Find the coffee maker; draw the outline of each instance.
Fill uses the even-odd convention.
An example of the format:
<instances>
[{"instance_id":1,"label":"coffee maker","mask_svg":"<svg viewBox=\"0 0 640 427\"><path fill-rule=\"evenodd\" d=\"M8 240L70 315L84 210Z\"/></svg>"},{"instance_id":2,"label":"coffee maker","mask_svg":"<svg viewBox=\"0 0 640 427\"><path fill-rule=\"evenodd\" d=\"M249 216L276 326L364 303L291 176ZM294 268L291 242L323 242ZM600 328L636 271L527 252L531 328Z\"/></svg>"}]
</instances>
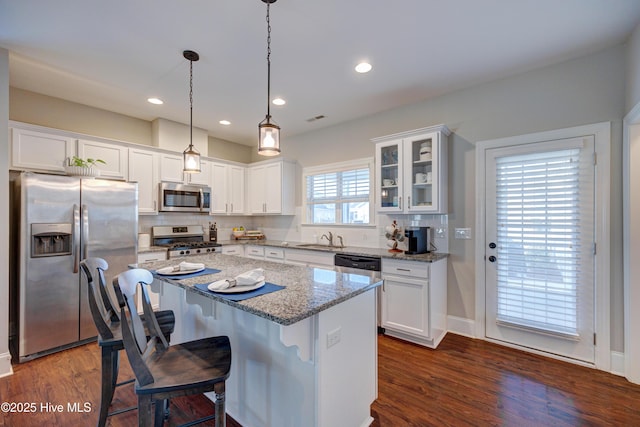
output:
<instances>
[{"instance_id":1,"label":"coffee maker","mask_svg":"<svg viewBox=\"0 0 640 427\"><path fill-rule=\"evenodd\" d=\"M407 249L404 254L421 254L430 252L431 232L431 227L411 227L406 229L405 230L405 236L407 244Z\"/></svg>"}]
</instances>

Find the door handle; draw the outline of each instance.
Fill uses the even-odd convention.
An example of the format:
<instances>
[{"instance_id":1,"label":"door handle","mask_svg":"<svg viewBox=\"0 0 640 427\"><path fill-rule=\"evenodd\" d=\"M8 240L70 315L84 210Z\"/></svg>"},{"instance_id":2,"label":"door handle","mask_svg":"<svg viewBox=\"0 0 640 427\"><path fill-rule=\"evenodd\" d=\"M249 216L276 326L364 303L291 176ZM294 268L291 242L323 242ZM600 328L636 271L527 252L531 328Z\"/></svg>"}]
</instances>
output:
<instances>
[{"instance_id":1,"label":"door handle","mask_svg":"<svg viewBox=\"0 0 640 427\"><path fill-rule=\"evenodd\" d=\"M497 247L496 243L492 242L490 243L489 244L489 248L494 249Z\"/></svg>"},{"instance_id":2,"label":"door handle","mask_svg":"<svg viewBox=\"0 0 640 427\"><path fill-rule=\"evenodd\" d=\"M498 259L496 257L492 255L492 256L489 257L488 260L493 263L494 262Z\"/></svg>"},{"instance_id":3,"label":"door handle","mask_svg":"<svg viewBox=\"0 0 640 427\"><path fill-rule=\"evenodd\" d=\"M88 255L89 228L89 214L88 209L86 205L82 205L81 212L82 210L82 240L81 244L83 253L83 259L87 259Z\"/></svg>"},{"instance_id":4,"label":"door handle","mask_svg":"<svg viewBox=\"0 0 640 427\"><path fill-rule=\"evenodd\" d=\"M74 228L73 233L74 237L73 241L74 253L73 269L73 273L78 273L79 269L80 245L80 213L78 205L74 204L73 209L73 220Z\"/></svg>"}]
</instances>

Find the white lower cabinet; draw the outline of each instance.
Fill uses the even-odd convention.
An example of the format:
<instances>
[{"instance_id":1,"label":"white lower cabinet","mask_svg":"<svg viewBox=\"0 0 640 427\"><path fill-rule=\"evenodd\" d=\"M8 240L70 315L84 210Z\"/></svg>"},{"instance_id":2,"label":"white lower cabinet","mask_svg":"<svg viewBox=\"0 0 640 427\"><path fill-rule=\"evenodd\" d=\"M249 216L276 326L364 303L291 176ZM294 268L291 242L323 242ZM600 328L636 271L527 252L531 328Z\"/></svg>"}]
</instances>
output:
<instances>
[{"instance_id":1,"label":"white lower cabinet","mask_svg":"<svg viewBox=\"0 0 640 427\"><path fill-rule=\"evenodd\" d=\"M162 252L147 252L138 254L137 261L139 265L146 262L162 261L167 259L167 255L166 251ZM161 283L155 280L148 288L149 292L148 291L149 298L153 308L157 310L160 304L160 295ZM143 313L143 308L142 303L141 294L137 294L136 297L138 312Z\"/></svg>"},{"instance_id":2,"label":"white lower cabinet","mask_svg":"<svg viewBox=\"0 0 640 427\"><path fill-rule=\"evenodd\" d=\"M285 253L284 249L275 247L264 247L264 259L268 261L280 263L284 263Z\"/></svg>"},{"instance_id":3,"label":"white lower cabinet","mask_svg":"<svg viewBox=\"0 0 640 427\"><path fill-rule=\"evenodd\" d=\"M223 245L222 248L222 253L228 255L244 256L245 254L245 249L243 245L239 244L235 245Z\"/></svg>"},{"instance_id":4,"label":"white lower cabinet","mask_svg":"<svg viewBox=\"0 0 640 427\"><path fill-rule=\"evenodd\" d=\"M286 248L284 255L284 262L288 264L315 267L334 266L334 254L330 252L323 252L298 249L292 249Z\"/></svg>"},{"instance_id":5,"label":"white lower cabinet","mask_svg":"<svg viewBox=\"0 0 640 427\"><path fill-rule=\"evenodd\" d=\"M381 325L385 330L386 334L432 348L436 348L446 333L447 291L447 260L443 259L432 263L415 261L394 260L382 258L382 276L384 281L381 293Z\"/></svg>"},{"instance_id":6,"label":"white lower cabinet","mask_svg":"<svg viewBox=\"0 0 640 427\"><path fill-rule=\"evenodd\" d=\"M252 245L247 245L245 248L245 257L255 259L257 259L264 260L265 248L264 246Z\"/></svg>"}]
</instances>

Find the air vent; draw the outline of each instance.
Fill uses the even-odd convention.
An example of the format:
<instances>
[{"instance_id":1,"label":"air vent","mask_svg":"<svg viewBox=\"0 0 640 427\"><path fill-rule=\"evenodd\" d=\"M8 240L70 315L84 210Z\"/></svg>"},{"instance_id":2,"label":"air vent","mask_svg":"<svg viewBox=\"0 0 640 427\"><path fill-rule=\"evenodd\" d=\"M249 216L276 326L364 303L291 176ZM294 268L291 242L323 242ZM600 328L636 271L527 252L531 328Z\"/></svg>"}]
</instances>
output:
<instances>
[{"instance_id":1,"label":"air vent","mask_svg":"<svg viewBox=\"0 0 640 427\"><path fill-rule=\"evenodd\" d=\"M306 120L308 122L313 122L317 120L319 120L325 118L325 116L323 115L320 115L313 117Z\"/></svg>"}]
</instances>

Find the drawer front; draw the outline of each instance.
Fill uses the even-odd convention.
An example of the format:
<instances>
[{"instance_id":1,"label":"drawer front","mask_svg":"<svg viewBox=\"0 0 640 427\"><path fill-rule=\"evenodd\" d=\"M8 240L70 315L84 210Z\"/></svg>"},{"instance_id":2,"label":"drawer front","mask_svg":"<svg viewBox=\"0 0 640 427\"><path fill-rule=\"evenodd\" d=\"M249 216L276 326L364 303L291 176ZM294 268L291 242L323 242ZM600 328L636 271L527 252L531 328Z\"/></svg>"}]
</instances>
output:
<instances>
[{"instance_id":1,"label":"drawer front","mask_svg":"<svg viewBox=\"0 0 640 427\"><path fill-rule=\"evenodd\" d=\"M239 245L232 245L228 246L224 245L226 246L222 246L222 253L227 255L231 255L244 256L244 247L243 247Z\"/></svg>"},{"instance_id":2,"label":"drawer front","mask_svg":"<svg viewBox=\"0 0 640 427\"><path fill-rule=\"evenodd\" d=\"M264 252L265 258L283 260L284 258L284 249L281 248L267 247L265 249L264 247Z\"/></svg>"},{"instance_id":3,"label":"drawer front","mask_svg":"<svg viewBox=\"0 0 640 427\"><path fill-rule=\"evenodd\" d=\"M414 261L393 260L382 258L382 274L389 274L413 277L423 279L428 279L430 271L430 263Z\"/></svg>"},{"instance_id":4,"label":"drawer front","mask_svg":"<svg viewBox=\"0 0 640 427\"><path fill-rule=\"evenodd\" d=\"M142 263L155 261L159 261L166 260L167 258L167 252L165 251L163 252L151 252L139 253L137 257L138 263Z\"/></svg>"},{"instance_id":5,"label":"drawer front","mask_svg":"<svg viewBox=\"0 0 640 427\"><path fill-rule=\"evenodd\" d=\"M246 249L246 256L256 256L263 257L265 253L264 247L260 246L247 246Z\"/></svg>"}]
</instances>

